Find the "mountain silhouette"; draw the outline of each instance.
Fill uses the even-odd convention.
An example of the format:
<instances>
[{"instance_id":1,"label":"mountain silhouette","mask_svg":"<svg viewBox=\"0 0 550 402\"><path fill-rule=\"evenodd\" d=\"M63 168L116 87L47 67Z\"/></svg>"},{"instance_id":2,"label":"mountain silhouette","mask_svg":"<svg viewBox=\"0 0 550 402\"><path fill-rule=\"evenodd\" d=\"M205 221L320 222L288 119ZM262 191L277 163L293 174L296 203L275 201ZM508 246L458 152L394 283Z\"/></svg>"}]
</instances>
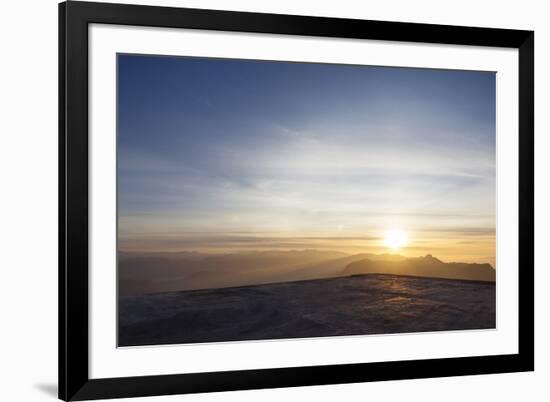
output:
<instances>
[{"instance_id":1,"label":"mountain silhouette","mask_svg":"<svg viewBox=\"0 0 550 402\"><path fill-rule=\"evenodd\" d=\"M400 255L363 253L351 255L333 251L307 250L291 250L289 251L266 251L213 255L194 253L175 253L125 254L119 258L118 269L118 289L121 296L136 294L230 287L329 278L369 273L385 273L442 278L495 281L495 270L488 264L445 263L430 255L417 258L408 258Z\"/></svg>"},{"instance_id":2,"label":"mountain silhouette","mask_svg":"<svg viewBox=\"0 0 550 402\"><path fill-rule=\"evenodd\" d=\"M452 262L446 263L430 255L422 257L410 258L405 258L401 260L374 260L369 258L350 263L345 268L342 272L343 276L373 273L419 276L426 277L489 281L495 281L496 277L496 271L490 264L466 263Z\"/></svg>"}]
</instances>

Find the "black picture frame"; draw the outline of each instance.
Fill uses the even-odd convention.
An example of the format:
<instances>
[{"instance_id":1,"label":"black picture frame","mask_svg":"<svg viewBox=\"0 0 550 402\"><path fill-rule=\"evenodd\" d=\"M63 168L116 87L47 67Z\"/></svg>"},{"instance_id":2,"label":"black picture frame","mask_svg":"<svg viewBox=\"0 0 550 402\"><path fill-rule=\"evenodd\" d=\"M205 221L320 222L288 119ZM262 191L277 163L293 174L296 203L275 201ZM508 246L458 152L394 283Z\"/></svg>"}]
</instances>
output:
<instances>
[{"instance_id":1,"label":"black picture frame","mask_svg":"<svg viewBox=\"0 0 550 402\"><path fill-rule=\"evenodd\" d=\"M82 400L283 387L449 376L528 371L534 370L534 32L530 31L392 22L282 15L70 1L59 5L59 398L65 400ZM89 259L88 220L88 27L91 23L264 33L313 36L514 48L519 50L519 234L519 342L517 354L318 366L133 377L89 379L88 308L88 263Z\"/></svg>"}]
</instances>

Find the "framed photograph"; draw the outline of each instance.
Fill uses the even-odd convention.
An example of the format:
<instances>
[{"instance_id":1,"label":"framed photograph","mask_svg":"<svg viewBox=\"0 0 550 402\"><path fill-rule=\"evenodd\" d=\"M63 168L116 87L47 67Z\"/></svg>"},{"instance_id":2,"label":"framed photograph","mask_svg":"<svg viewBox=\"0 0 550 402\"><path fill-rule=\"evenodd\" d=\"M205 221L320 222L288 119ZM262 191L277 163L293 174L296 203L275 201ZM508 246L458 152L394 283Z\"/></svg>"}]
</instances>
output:
<instances>
[{"instance_id":1,"label":"framed photograph","mask_svg":"<svg viewBox=\"0 0 550 402\"><path fill-rule=\"evenodd\" d=\"M533 199L534 33L529 31L96 3L70 1L59 5L59 397L65 401L526 371L534 370L534 203Z\"/></svg>"}]
</instances>

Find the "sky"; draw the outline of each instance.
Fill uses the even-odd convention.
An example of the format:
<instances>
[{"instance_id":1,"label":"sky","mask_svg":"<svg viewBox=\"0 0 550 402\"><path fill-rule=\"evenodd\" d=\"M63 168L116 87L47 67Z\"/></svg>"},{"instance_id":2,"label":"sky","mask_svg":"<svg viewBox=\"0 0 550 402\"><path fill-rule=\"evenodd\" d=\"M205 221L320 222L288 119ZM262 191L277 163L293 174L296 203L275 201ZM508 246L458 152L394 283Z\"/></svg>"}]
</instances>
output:
<instances>
[{"instance_id":1,"label":"sky","mask_svg":"<svg viewBox=\"0 0 550 402\"><path fill-rule=\"evenodd\" d=\"M409 256L432 254L447 261L490 262L494 267L495 251L496 132L495 121L495 73L484 72L265 61L129 55L118 55L118 183L119 251L190 251L221 253L260 250L327 249L348 252L388 252L383 242L389 230L402 230L409 241L397 252Z\"/></svg>"}]
</instances>

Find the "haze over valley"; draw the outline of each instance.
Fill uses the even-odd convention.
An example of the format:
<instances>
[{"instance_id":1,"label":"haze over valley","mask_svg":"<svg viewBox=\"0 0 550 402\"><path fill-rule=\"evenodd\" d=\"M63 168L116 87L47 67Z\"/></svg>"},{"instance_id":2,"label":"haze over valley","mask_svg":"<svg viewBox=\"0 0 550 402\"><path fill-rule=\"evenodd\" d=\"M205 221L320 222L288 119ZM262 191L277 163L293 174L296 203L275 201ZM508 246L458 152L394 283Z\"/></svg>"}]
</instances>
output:
<instances>
[{"instance_id":1,"label":"haze over valley","mask_svg":"<svg viewBox=\"0 0 550 402\"><path fill-rule=\"evenodd\" d=\"M349 254L332 251L304 250L291 251L270 251L212 255L193 252L153 253L121 253L119 260L119 291L121 296L137 294L231 287L272 283L298 281L373 273L381 273L470 280L495 281L496 273L491 264L463 263L446 263L430 255L422 257L407 258L397 254L373 254L369 253Z\"/></svg>"}]
</instances>

